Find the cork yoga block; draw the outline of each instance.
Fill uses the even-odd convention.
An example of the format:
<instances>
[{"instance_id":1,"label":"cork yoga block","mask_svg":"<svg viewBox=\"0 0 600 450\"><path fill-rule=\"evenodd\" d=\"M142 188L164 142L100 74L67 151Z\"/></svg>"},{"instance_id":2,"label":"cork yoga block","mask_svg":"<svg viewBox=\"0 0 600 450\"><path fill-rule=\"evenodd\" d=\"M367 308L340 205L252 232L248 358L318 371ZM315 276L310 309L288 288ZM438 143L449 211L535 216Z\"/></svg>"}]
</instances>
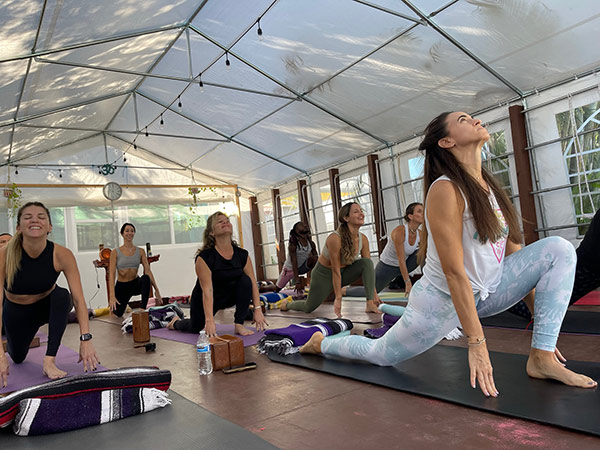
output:
<instances>
[{"instance_id":1,"label":"cork yoga block","mask_svg":"<svg viewBox=\"0 0 600 450\"><path fill-rule=\"evenodd\" d=\"M149 319L149 315L148 311L135 311L132 315L133 337L134 342L147 342L150 340Z\"/></svg>"},{"instance_id":2,"label":"cork yoga block","mask_svg":"<svg viewBox=\"0 0 600 450\"><path fill-rule=\"evenodd\" d=\"M211 358L213 366L213 370L218 370L226 368L245 364L245 358L243 342L241 338L230 335L224 335L210 338L211 350Z\"/></svg>"}]
</instances>

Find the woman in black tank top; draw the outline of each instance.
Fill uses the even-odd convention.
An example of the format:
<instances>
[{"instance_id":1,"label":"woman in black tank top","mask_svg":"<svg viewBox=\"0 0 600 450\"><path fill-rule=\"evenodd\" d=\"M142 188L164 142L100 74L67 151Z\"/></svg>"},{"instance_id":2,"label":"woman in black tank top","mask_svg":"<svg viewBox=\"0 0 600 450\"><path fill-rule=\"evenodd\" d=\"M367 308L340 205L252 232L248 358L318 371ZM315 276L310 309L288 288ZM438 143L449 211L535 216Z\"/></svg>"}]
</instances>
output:
<instances>
[{"instance_id":1,"label":"woman in black tank top","mask_svg":"<svg viewBox=\"0 0 600 450\"><path fill-rule=\"evenodd\" d=\"M74 301L81 333L80 358L83 362L85 371L95 370L99 362L91 338L87 308L85 302L79 273L74 256L70 250L47 240L47 235L52 228L49 210L40 202L29 202L19 209L17 217L17 232L6 247L0 249L0 282L4 288L0 294L0 327L5 326L8 353L15 364L23 362L27 355L31 341L42 325L48 323L48 343L43 365L43 373L52 379L64 377L67 373L56 367L55 359L67 322L68 315ZM9 381L9 359L0 347L0 383L5 387ZM65 274L71 294L66 289L56 286L55 282L61 272Z\"/></svg>"},{"instance_id":2,"label":"woman in black tank top","mask_svg":"<svg viewBox=\"0 0 600 450\"><path fill-rule=\"evenodd\" d=\"M254 304L253 315L253 321L256 325L257 330L261 331L268 325L261 310L258 288L255 278L251 260L247 251L239 247L232 239L233 229L228 217L223 212L216 212L208 218L204 236L202 249L197 253L195 266L198 279L191 295L190 308L190 319L174 319L168 324L169 328L187 332L197 333L204 329L209 337L216 336L216 327L213 315L218 311L225 308L235 306L234 324L236 334L245 335L253 334L253 331L244 327L244 321L248 313L250 302Z\"/></svg>"}]
</instances>

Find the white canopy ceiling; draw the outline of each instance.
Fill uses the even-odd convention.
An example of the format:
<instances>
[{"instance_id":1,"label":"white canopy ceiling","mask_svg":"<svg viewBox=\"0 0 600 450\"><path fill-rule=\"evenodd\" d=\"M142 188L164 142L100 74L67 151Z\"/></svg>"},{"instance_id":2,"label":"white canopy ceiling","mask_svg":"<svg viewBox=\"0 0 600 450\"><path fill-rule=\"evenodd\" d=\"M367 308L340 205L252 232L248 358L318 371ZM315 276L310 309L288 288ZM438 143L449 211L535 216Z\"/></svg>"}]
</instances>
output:
<instances>
[{"instance_id":1,"label":"white canopy ceiling","mask_svg":"<svg viewBox=\"0 0 600 450\"><path fill-rule=\"evenodd\" d=\"M531 94L537 90L595 70L600 64L600 3L596 0L403 0L203 0L3 0L0 4L0 146L4 181L15 166L45 168L56 178L56 164L98 174L98 165L110 163L125 167L124 153L167 168L188 169L181 172L190 176L193 170L196 182L235 184L254 192L385 147L420 132L432 117L443 110L478 111Z\"/></svg>"}]
</instances>

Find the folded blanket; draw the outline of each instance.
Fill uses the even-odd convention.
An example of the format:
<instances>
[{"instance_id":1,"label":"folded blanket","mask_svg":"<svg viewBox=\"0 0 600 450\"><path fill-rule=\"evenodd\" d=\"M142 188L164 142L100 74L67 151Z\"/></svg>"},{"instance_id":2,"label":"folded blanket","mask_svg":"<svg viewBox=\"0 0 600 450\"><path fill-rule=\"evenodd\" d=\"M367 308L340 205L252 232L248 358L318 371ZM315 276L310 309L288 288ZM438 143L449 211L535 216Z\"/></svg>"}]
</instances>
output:
<instances>
[{"instance_id":1,"label":"folded blanket","mask_svg":"<svg viewBox=\"0 0 600 450\"><path fill-rule=\"evenodd\" d=\"M177 303L148 308L149 316L149 328L150 330L167 327L168 323L177 315L181 320L185 317L184 313ZM133 332L132 315L123 320L121 329L124 334Z\"/></svg>"},{"instance_id":2,"label":"folded blanket","mask_svg":"<svg viewBox=\"0 0 600 450\"><path fill-rule=\"evenodd\" d=\"M169 388L171 381L171 373L167 370L161 370L155 367L133 367L99 372L95 372L67 377L57 380L53 380L39 385L26 388L16 391L0 399L0 428L6 427L13 421L19 409L19 403L23 400L31 398L58 398L88 392L135 387L156 388L165 391Z\"/></svg>"},{"instance_id":3,"label":"folded blanket","mask_svg":"<svg viewBox=\"0 0 600 450\"><path fill-rule=\"evenodd\" d=\"M265 331L265 336L261 338L257 345L257 349L259 353L266 353L270 351L275 351L281 355L296 353L299 347L305 344L315 332L321 332L326 336L334 335L352 329L353 325L351 321L346 319L337 319L333 320L324 318L317 318L297 324L293 324L287 327Z\"/></svg>"},{"instance_id":4,"label":"folded blanket","mask_svg":"<svg viewBox=\"0 0 600 450\"><path fill-rule=\"evenodd\" d=\"M290 302L293 300L290 296L280 293L270 292L271 293L260 294L259 298L264 305L268 309L280 309L282 302Z\"/></svg>"},{"instance_id":5,"label":"folded blanket","mask_svg":"<svg viewBox=\"0 0 600 450\"><path fill-rule=\"evenodd\" d=\"M401 318L394 315L384 313L382 316L383 325L379 328L372 329L368 329L364 330L363 334L367 337L375 339L382 337L391 327L393 325Z\"/></svg>"},{"instance_id":6,"label":"folded blanket","mask_svg":"<svg viewBox=\"0 0 600 450\"><path fill-rule=\"evenodd\" d=\"M113 421L150 411L171 404L167 392L154 388L146 388L135 387L129 388L98 391L89 391L74 395L55 398L28 398L19 402L19 412L16 417L13 426L14 433L21 436L43 435L52 433L69 431Z\"/></svg>"}]
</instances>

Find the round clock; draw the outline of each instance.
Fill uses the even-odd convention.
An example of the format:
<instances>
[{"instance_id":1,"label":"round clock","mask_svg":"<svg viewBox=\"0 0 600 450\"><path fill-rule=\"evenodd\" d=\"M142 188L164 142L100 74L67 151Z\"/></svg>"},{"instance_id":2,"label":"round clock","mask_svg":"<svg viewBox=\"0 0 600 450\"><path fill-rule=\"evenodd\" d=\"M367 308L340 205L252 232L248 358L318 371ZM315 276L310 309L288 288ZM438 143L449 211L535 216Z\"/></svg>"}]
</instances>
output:
<instances>
[{"instance_id":1,"label":"round clock","mask_svg":"<svg viewBox=\"0 0 600 450\"><path fill-rule=\"evenodd\" d=\"M103 194L108 200L112 201L116 201L121 197L122 193L122 187L118 183L114 182L108 182L103 188Z\"/></svg>"}]
</instances>

